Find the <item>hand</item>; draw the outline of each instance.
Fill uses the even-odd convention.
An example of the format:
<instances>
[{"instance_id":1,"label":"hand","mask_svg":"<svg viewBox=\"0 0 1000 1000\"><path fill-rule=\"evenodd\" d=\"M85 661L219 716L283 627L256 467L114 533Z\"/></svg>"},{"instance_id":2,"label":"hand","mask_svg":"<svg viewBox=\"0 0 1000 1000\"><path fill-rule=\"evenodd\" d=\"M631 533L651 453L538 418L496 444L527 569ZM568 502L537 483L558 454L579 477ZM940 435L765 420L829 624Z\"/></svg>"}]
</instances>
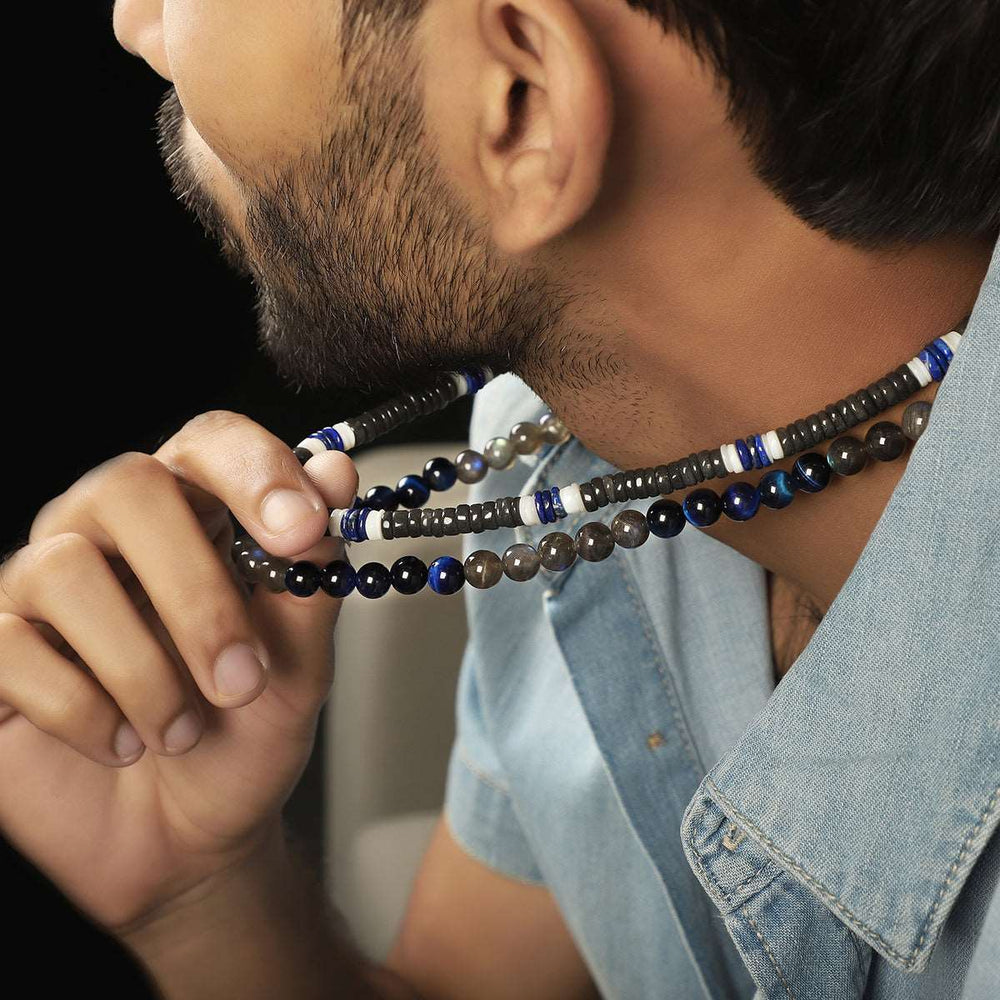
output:
<instances>
[{"instance_id":1,"label":"hand","mask_svg":"<svg viewBox=\"0 0 1000 1000\"><path fill-rule=\"evenodd\" d=\"M286 445L242 415L217 410L194 418L153 455L128 452L92 470L38 512L25 545L0 566L0 830L83 910L110 931L124 934L248 857L271 836L312 748L318 714L333 678L332 634L340 603L321 591L307 600L245 587L232 565L229 509L261 546L276 555L324 563L343 554L342 541L324 536L327 507L349 507L357 490L357 474L348 456L330 452L301 465Z\"/></svg>"}]
</instances>

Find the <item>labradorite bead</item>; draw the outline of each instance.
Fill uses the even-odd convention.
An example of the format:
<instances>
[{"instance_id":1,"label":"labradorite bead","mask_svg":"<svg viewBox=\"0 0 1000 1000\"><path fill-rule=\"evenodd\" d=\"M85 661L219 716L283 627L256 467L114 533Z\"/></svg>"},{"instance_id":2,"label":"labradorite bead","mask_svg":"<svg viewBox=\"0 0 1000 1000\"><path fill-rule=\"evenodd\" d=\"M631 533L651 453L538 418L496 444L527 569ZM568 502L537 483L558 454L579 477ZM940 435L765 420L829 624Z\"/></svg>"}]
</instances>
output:
<instances>
[{"instance_id":1,"label":"labradorite bead","mask_svg":"<svg viewBox=\"0 0 1000 1000\"><path fill-rule=\"evenodd\" d=\"M471 553L466 559L464 565L465 577L469 584L476 589L487 589L496 585L503 576L503 565L501 559L496 553L489 550L478 550Z\"/></svg>"},{"instance_id":2,"label":"labradorite bead","mask_svg":"<svg viewBox=\"0 0 1000 1000\"><path fill-rule=\"evenodd\" d=\"M545 413L539 421L539 426L543 441L547 443L558 444L568 439L570 435L568 430L563 421L551 413Z\"/></svg>"},{"instance_id":3,"label":"labradorite bead","mask_svg":"<svg viewBox=\"0 0 1000 1000\"><path fill-rule=\"evenodd\" d=\"M423 477L428 483L431 489L437 491L445 491L454 486L457 476L457 471L455 465L445 457L436 457L427 462L423 470Z\"/></svg>"},{"instance_id":4,"label":"labradorite bead","mask_svg":"<svg viewBox=\"0 0 1000 1000\"><path fill-rule=\"evenodd\" d=\"M284 582L287 591L298 597L309 597L316 593L320 586L321 570L310 561L300 560L288 566Z\"/></svg>"},{"instance_id":5,"label":"labradorite bead","mask_svg":"<svg viewBox=\"0 0 1000 1000\"><path fill-rule=\"evenodd\" d=\"M837 438L830 444L826 457L827 463L833 472L841 476L849 476L854 475L863 470L867 463L867 453L863 444L857 437L846 435Z\"/></svg>"},{"instance_id":6,"label":"labradorite bead","mask_svg":"<svg viewBox=\"0 0 1000 1000\"><path fill-rule=\"evenodd\" d=\"M668 499L660 499L651 504L647 510L646 515L647 526L652 534L662 538L669 538L678 535L687 523L680 504Z\"/></svg>"},{"instance_id":7,"label":"labradorite bead","mask_svg":"<svg viewBox=\"0 0 1000 1000\"><path fill-rule=\"evenodd\" d=\"M409 509L417 508L426 503L430 495L430 486L426 479L419 475L411 474L400 479L396 487L396 497L401 505Z\"/></svg>"},{"instance_id":8,"label":"labradorite bead","mask_svg":"<svg viewBox=\"0 0 1000 1000\"><path fill-rule=\"evenodd\" d=\"M722 510L726 516L735 521L745 521L755 516L759 509L761 498L759 490L750 483L741 481L729 485L724 491L721 498Z\"/></svg>"},{"instance_id":9,"label":"labradorite bead","mask_svg":"<svg viewBox=\"0 0 1000 1000\"><path fill-rule=\"evenodd\" d=\"M557 531L547 534L539 541L537 549L541 565L548 570L559 572L566 570L572 565L576 558L576 551L572 538L566 533Z\"/></svg>"},{"instance_id":10,"label":"labradorite bead","mask_svg":"<svg viewBox=\"0 0 1000 1000\"><path fill-rule=\"evenodd\" d=\"M261 565L267 558L267 553L252 540L249 540L237 556L237 566L244 579L252 583L257 583L257 574Z\"/></svg>"},{"instance_id":11,"label":"labradorite bead","mask_svg":"<svg viewBox=\"0 0 1000 1000\"><path fill-rule=\"evenodd\" d=\"M642 545L649 537L649 528L643 514L637 510L630 509L619 512L613 519L610 526L612 535L616 544L624 548L636 548Z\"/></svg>"},{"instance_id":12,"label":"labradorite bead","mask_svg":"<svg viewBox=\"0 0 1000 1000\"><path fill-rule=\"evenodd\" d=\"M899 457L906 448L906 437L899 425L889 421L880 421L872 426L866 435L865 442L865 447L870 456L880 461L891 461Z\"/></svg>"},{"instance_id":13,"label":"labradorite bead","mask_svg":"<svg viewBox=\"0 0 1000 1000\"><path fill-rule=\"evenodd\" d=\"M824 457L816 452L810 452L801 456L795 461L791 475L796 488L803 492L818 493L829 484L831 476L831 470Z\"/></svg>"},{"instance_id":14,"label":"labradorite bead","mask_svg":"<svg viewBox=\"0 0 1000 1000\"><path fill-rule=\"evenodd\" d=\"M541 564L538 552L532 545L521 543L515 543L507 548L502 556L503 570L508 578L516 582L524 582L533 578L537 574Z\"/></svg>"},{"instance_id":15,"label":"labradorite bead","mask_svg":"<svg viewBox=\"0 0 1000 1000\"><path fill-rule=\"evenodd\" d=\"M446 596L457 593L465 583L465 576L462 563L450 556L441 556L433 561L428 568L428 582L435 593Z\"/></svg>"},{"instance_id":16,"label":"labradorite bead","mask_svg":"<svg viewBox=\"0 0 1000 1000\"><path fill-rule=\"evenodd\" d=\"M465 449L456 457L456 467L457 477L462 483L473 484L480 482L486 476L488 469L484 456L480 453L471 449Z\"/></svg>"},{"instance_id":17,"label":"labradorite bead","mask_svg":"<svg viewBox=\"0 0 1000 1000\"><path fill-rule=\"evenodd\" d=\"M520 454L530 454L537 450L542 443L542 435L539 426L531 422L526 421L515 424L511 429L509 438L516 452Z\"/></svg>"},{"instance_id":18,"label":"labradorite bead","mask_svg":"<svg viewBox=\"0 0 1000 1000\"><path fill-rule=\"evenodd\" d=\"M594 562L600 561L611 555L615 544L610 528L602 522L594 521L583 525L576 534L575 545L578 555L587 561Z\"/></svg>"},{"instance_id":19,"label":"labradorite bead","mask_svg":"<svg viewBox=\"0 0 1000 1000\"><path fill-rule=\"evenodd\" d=\"M394 562L390 570L391 582L393 588L398 592L405 595L411 595L417 593L426 585L428 577L428 570L426 564L417 557L411 555L401 557Z\"/></svg>"},{"instance_id":20,"label":"labradorite bead","mask_svg":"<svg viewBox=\"0 0 1000 1000\"><path fill-rule=\"evenodd\" d=\"M346 597L354 590L356 581L356 573L353 567L346 561L337 559L328 563L321 572L320 581L320 586L330 597L341 598Z\"/></svg>"},{"instance_id":21,"label":"labradorite bead","mask_svg":"<svg viewBox=\"0 0 1000 1000\"><path fill-rule=\"evenodd\" d=\"M790 505L794 498L796 490L791 474L785 470L779 469L774 469L765 474L760 480L758 486L761 503L772 509L783 509Z\"/></svg>"},{"instance_id":22,"label":"labradorite bead","mask_svg":"<svg viewBox=\"0 0 1000 1000\"><path fill-rule=\"evenodd\" d=\"M483 453L486 463L491 468L499 470L508 468L514 460L515 456L514 446L508 438L496 437L488 441Z\"/></svg>"},{"instance_id":23,"label":"labradorite bead","mask_svg":"<svg viewBox=\"0 0 1000 1000\"><path fill-rule=\"evenodd\" d=\"M286 588L285 580L288 569L291 564L289 560L272 555L268 555L261 563L257 571L257 580L269 591L275 593L285 592Z\"/></svg>"},{"instance_id":24,"label":"labradorite bead","mask_svg":"<svg viewBox=\"0 0 1000 1000\"><path fill-rule=\"evenodd\" d=\"M375 599L384 596L388 591L391 585L391 575L389 569L379 562L368 562L358 569L356 575L356 588L358 593L369 599Z\"/></svg>"},{"instance_id":25,"label":"labradorite bead","mask_svg":"<svg viewBox=\"0 0 1000 1000\"><path fill-rule=\"evenodd\" d=\"M920 400L909 404L904 411L902 417L902 430L906 437L914 441L918 440L927 428L931 410L931 402Z\"/></svg>"},{"instance_id":26,"label":"labradorite bead","mask_svg":"<svg viewBox=\"0 0 1000 1000\"><path fill-rule=\"evenodd\" d=\"M366 493L363 499L365 507L376 510L394 511L398 508L399 502L395 491L386 485L378 485L370 488Z\"/></svg>"}]
</instances>

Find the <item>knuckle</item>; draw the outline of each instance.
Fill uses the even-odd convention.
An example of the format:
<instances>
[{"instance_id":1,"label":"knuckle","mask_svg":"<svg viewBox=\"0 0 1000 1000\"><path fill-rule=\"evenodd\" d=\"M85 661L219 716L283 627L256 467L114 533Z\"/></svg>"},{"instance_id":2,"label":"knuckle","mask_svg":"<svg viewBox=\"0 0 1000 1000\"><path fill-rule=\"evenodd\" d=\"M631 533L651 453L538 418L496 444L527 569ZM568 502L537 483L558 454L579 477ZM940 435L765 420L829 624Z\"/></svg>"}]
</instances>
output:
<instances>
[{"instance_id":1,"label":"knuckle","mask_svg":"<svg viewBox=\"0 0 1000 1000\"><path fill-rule=\"evenodd\" d=\"M15 644L24 640L32 626L20 616L9 612L0 612L0 651L9 656L15 649Z\"/></svg>"},{"instance_id":2,"label":"knuckle","mask_svg":"<svg viewBox=\"0 0 1000 1000\"><path fill-rule=\"evenodd\" d=\"M29 599L36 599L41 593L68 586L90 579L106 565L103 556L95 545L83 535L73 532L63 532L42 540L32 545L26 552L30 553L30 566L25 572L25 576L21 589Z\"/></svg>"},{"instance_id":3,"label":"knuckle","mask_svg":"<svg viewBox=\"0 0 1000 1000\"><path fill-rule=\"evenodd\" d=\"M86 677L81 673L63 685L39 706L38 714L41 727L47 731L64 736L73 730L89 731L105 712L105 707L100 696Z\"/></svg>"},{"instance_id":4,"label":"knuckle","mask_svg":"<svg viewBox=\"0 0 1000 1000\"><path fill-rule=\"evenodd\" d=\"M184 442L193 441L206 437L212 437L220 433L227 432L237 427L245 427L254 426L252 421L245 415L232 411L221 409L217 409L201 413L189 419L182 427L178 433L178 438Z\"/></svg>"}]
</instances>

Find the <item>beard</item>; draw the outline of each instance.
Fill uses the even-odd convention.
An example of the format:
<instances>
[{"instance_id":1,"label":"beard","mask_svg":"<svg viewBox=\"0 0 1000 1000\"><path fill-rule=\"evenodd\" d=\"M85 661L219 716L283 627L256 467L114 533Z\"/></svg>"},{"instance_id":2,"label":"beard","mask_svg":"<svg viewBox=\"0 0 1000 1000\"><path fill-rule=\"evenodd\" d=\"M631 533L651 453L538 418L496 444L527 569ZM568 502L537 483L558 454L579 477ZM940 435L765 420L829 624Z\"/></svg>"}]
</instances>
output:
<instances>
[{"instance_id":1,"label":"beard","mask_svg":"<svg viewBox=\"0 0 1000 1000\"><path fill-rule=\"evenodd\" d=\"M476 224L445 181L427 142L413 74L400 71L398 50L358 60L363 69L345 80L343 100L356 113L336 116L337 124L268 183L245 187L245 223L238 232L203 184L182 143L185 114L173 88L166 94L157 117L159 143L175 195L193 212L233 266L250 276L256 285L259 344L288 382L303 388L350 388L366 394L386 394L424 380L433 372L482 362L497 372L532 368L564 306L559 290L537 269L512 264L492 250L483 224Z\"/></svg>"}]
</instances>

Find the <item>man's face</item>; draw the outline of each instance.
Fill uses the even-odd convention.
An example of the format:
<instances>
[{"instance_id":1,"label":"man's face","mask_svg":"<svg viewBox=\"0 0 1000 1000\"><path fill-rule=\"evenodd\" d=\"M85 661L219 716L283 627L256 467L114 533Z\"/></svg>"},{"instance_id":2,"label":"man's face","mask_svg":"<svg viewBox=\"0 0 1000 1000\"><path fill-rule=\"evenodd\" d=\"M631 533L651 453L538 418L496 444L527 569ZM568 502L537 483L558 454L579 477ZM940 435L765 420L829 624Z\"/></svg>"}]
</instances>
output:
<instances>
[{"instance_id":1,"label":"man's face","mask_svg":"<svg viewBox=\"0 0 1000 1000\"><path fill-rule=\"evenodd\" d=\"M492 251L482 222L474 219L443 176L423 126L418 19L367 13L385 6L376 0L123 0L115 6L115 30L120 40L173 82L159 115L160 141L175 190L218 240L231 260L251 273L257 283L262 344L286 377L309 387L349 385L368 391L395 388L436 370L478 360L498 369L516 368L556 320L555 294L535 270L514 265Z\"/></svg>"}]
</instances>

